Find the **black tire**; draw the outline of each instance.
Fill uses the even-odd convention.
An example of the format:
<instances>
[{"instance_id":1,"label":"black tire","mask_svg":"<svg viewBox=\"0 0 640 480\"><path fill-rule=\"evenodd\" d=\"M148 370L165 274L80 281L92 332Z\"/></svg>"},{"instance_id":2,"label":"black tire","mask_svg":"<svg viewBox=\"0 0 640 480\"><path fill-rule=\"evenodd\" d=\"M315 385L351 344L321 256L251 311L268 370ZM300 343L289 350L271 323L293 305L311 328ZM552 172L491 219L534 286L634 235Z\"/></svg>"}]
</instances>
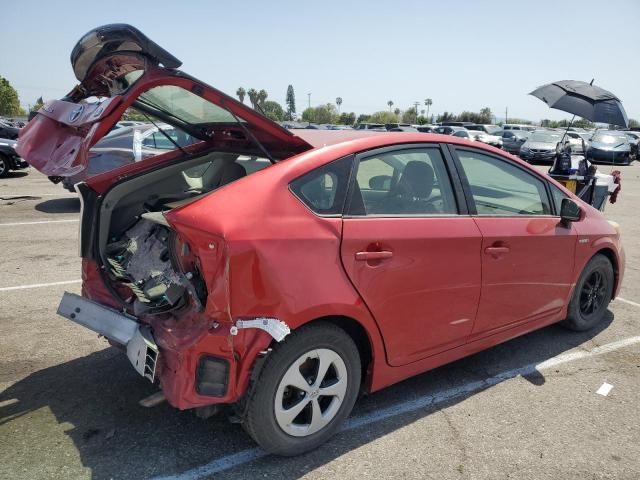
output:
<instances>
[{"instance_id":1,"label":"black tire","mask_svg":"<svg viewBox=\"0 0 640 480\"><path fill-rule=\"evenodd\" d=\"M4 155L0 153L0 178L5 176L8 174L9 170L9 162L8 158Z\"/></svg>"},{"instance_id":2,"label":"black tire","mask_svg":"<svg viewBox=\"0 0 640 480\"><path fill-rule=\"evenodd\" d=\"M357 347L351 337L342 329L328 322L318 322L300 328L292 333L281 343L277 344L267 358L259 375L250 388L246 400L246 413L243 419L243 427L260 446L271 453L284 456L294 456L315 449L335 434L341 424L351 412L358 395L361 379L361 363ZM328 423L319 430L306 436L295 436L288 433L281 427L276 416L276 398L286 373L305 355L310 354L319 349L329 350L338 355L346 369L346 389L341 403L334 409L337 411ZM311 409L313 400L319 404L321 398L330 398L319 396L316 389L316 396L312 397L298 390L296 394L302 394L302 399L296 402L301 404L306 401ZM285 387L285 393L291 387ZM301 415L306 414L303 408Z\"/></svg>"},{"instance_id":3,"label":"black tire","mask_svg":"<svg viewBox=\"0 0 640 480\"><path fill-rule=\"evenodd\" d=\"M567 328L576 331L585 331L592 328L602 321L613 294L614 276L613 266L608 258L601 254L597 254L588 262L579 278L569 305L567 318L561 324Z\"/></svg>"}]
</instances>

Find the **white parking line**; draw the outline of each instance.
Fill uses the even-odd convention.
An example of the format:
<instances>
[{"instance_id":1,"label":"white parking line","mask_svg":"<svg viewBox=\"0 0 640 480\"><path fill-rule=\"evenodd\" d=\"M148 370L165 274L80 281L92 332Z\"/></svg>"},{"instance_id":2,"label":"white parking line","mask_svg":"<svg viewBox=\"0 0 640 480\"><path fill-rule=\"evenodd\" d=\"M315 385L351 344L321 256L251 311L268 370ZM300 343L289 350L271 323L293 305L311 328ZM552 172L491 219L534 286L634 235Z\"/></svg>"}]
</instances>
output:
<instances>
[{"instance_id":1,"label":"white parking line","mask_svg":"<svg viewBox=\"0 0 640 480\"><path fill-rule=\"evenodd\" d=\"M49 283L33 284L16 286L6 287L0 287L0 292L17 290L37 288L62 285L73 284L81 283L83 281L79 279L77 280L73 280L54 282Z\"/></svg>"},{"instance_id":2,"label":"white parking line","mask_svg":"<svg viewBox=\"0 0 640 480\"><path fill-rule=\"evenodd\" d=\"M637 303L633 301L620 297L616 297L615 300L618 301L631 305L638 307L640 307L640 303Z\"/></svg>"},{"instance_id":3,"label":"white parking line","mask_svg":"<svg viewBox=\"0 0 640 480\"><path fill-rule=\"evenodd\" d=\"M565 353L538 364L532 363L519 368L508 370L486 379L471 382L430 395L424 396L413 400L402 402L366 415L348 419L341 431L348 431L385 420L393 417L432 407L463 395L472 393L517 376L530 374L538 371L552 368L565 363L588 358L607 353L632 345L640 343L640 336L635 336L593 348L591 351L579 350ZM267 456L267 452L259 448L251 448L216 459L209 463L182 473L173 475L154 477L153 480L194 480L213 475Z\"/></svg>"},{"instance_id":4,"label":"white parking line","mask_svg":"<svg viewBox=\"0 0 640 480\"><path fill-rule=\"evenodd\" d=\"M64 220L42 220L26 222L0 223L0 227L5 226L13 226L34 225L40 224L61 223L67 223L78 222L80 219L66 219Z\"/></svg>"}]
</instances>

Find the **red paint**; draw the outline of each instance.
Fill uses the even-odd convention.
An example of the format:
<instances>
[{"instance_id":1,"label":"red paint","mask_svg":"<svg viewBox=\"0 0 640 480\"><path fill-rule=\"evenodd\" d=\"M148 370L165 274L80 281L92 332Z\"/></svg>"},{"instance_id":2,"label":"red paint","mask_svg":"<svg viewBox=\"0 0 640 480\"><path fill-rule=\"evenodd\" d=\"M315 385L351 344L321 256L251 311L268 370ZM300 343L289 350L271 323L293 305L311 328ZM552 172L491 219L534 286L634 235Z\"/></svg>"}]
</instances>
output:
<instances>
[{"instance_id":1,"label":"red paint","mask_svg":"<svg viewBox=\"0 0 640 480\"><path fill-rule=\"evenodd\" d=\"M366 331L372 356L365 387L369 392L560 320L582 268L595 253L607 250L616 263L616 293L624 274L624 254L618 233L597 211L583 203L584 218L567 228L555 217L485 218L466 216L427 218L362 218L318 217L299 201L288 188L291 181L324 164L348 155L384 146L423 143L445 143L470 146L467 140L431 134L306 131L293 135L242 104L199 81L153 66L125 95L112 98L98 107L88 107L71 123L70 116L76 104L69 102L51 102L22 132L18 151L36 168L51 175L72 171L85 164L88 148L104 135L140 93L156 85L201 86L203 97L240 115L265 146L287 159L165 215L194 254L185 261L197 264L209 292L203 312L185 308L180 315L141 316L141 320L150 323L161 353L160 382L170 404L183 409L214 403L234 403L245 393L257 356L274 342L267 333L257 330L242 330L234 337L229 329L237 319L265 316L280 318L294 330L307 323L326 317L353 319ZM223 398L200 396L194 386L197 362L205 354L226 358L231 365L228 391ZM88 183L97 193L105 193L114 182L180 158L181 152L174 151L94 177ZM97 264L83 260L83 296L119 309L119 302L104 284ZM188 148L193 153L212 146L225 149L250 148L252 143L215 137ZM472 146L517 163L540 178L558 185L517 158L475 141Z\"/></svg>"}]
</instances>

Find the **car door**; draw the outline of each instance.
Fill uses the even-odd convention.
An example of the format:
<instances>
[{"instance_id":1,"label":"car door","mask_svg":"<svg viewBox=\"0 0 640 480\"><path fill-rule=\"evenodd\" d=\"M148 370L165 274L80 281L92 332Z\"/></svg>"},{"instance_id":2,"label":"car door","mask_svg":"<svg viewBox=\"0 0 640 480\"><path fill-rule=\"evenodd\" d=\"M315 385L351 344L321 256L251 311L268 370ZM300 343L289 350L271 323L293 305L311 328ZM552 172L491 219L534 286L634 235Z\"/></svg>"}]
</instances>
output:
<instances>
[{"instance_id":1,"label":"car door","mask_svg":"<svg viewBox=\"0 0 640 480\"><path fill-rule=\"evenodd\" d=\"M481 237L478 227L466 211L466 206L456 177L451 178L445 158L439 146L420 145L400 146L364 153L357 157L348 202L343 221L342 262L349 277L379 325L387 350L390 365L403 365L463 344L471 332L480 292L480 257Z\"/></svg>"},{"instance_id":2,"label":"car door","mask_svg":"<svg viewBox=\"0 0 640 480\"><path fill-rule=\"evenodd\" d=\"M481 336L524 322L557 316L567 302L571 287L577 234L571 225L563 225L550 198L547 181L530 170L508 159L470 148L451 147L455 153L469 204L469 208L482 235L482 292L472 337Z\"/></svg>"}]
</instances>

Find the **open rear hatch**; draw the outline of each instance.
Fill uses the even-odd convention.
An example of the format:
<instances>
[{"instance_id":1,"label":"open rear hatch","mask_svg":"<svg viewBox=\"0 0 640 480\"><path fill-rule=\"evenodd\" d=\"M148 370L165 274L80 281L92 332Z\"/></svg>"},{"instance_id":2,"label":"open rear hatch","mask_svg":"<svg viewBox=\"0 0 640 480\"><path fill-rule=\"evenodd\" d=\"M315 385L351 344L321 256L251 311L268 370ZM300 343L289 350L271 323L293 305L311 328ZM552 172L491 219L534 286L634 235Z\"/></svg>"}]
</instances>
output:
<instances>
[{"instance_id":1,"label":"open rear hatch","mask_svg":"<svg viewBox=\"0 0 640 480\"><path fill-rule=\"evenodd\" d=\"M17 151L27 162L46 175L63 177L72 176L87 168L90 148L109 132L129 106L173 126L204 142L200 147L214 147L264 156L274 161L311 149L311 145L253 109L199 80L177 70L182 62L133 27L125 24L112 24L97 28L84 35L72 51L71 62L76 78L81 82L62 99L47 102L38 113L21 131ZM168 160L174 160L174 155L166 155Z\"/></svg>"}]
</instances>

